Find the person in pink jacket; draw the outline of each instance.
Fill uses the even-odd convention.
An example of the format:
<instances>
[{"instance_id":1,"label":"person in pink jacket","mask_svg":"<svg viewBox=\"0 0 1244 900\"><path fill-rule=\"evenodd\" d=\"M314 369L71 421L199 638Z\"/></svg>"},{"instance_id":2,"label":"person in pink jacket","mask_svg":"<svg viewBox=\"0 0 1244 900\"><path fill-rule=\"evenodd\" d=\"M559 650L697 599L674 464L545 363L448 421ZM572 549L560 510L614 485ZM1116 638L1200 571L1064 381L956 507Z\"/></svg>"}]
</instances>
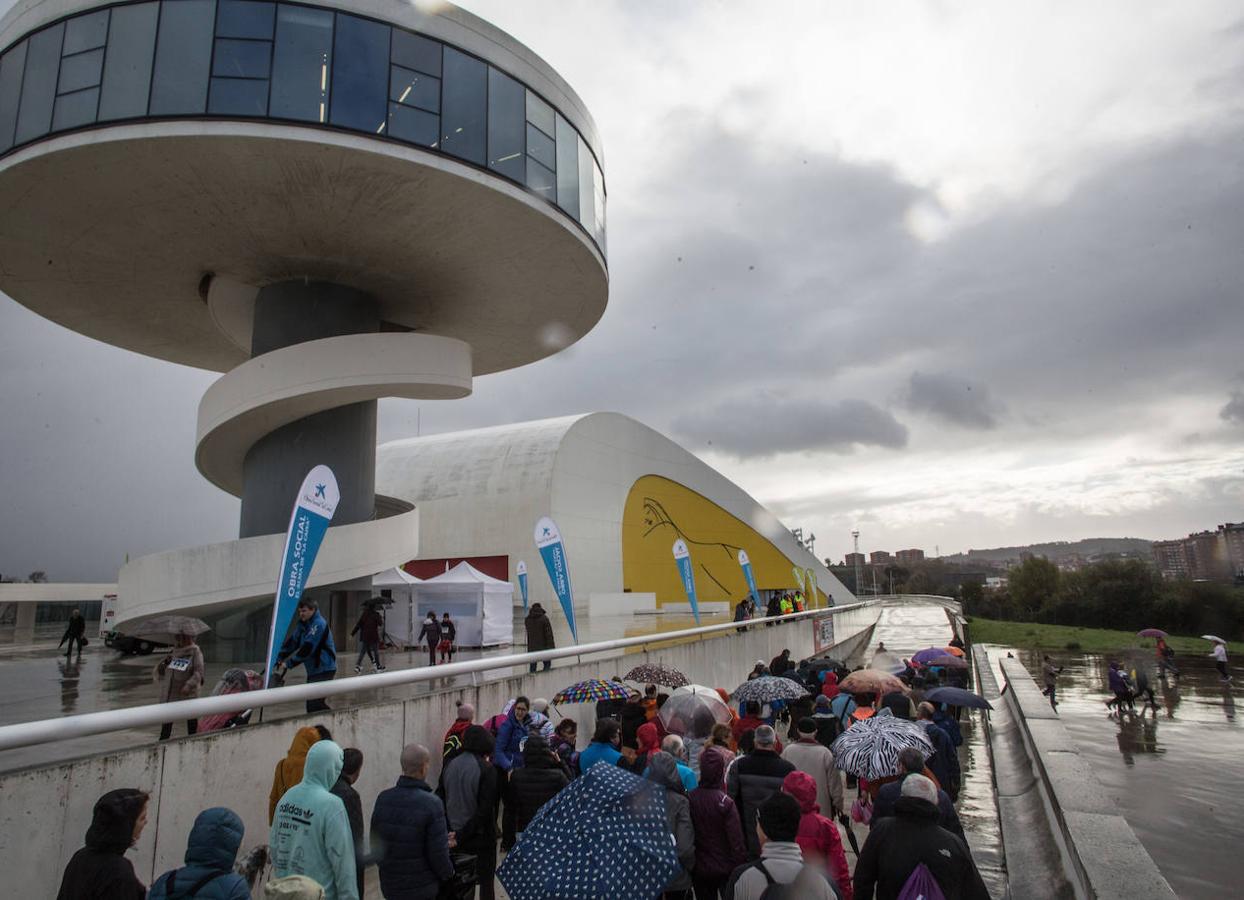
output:
<instances>
[{"instance_id":1,"label":"person in pink jacket","mask_svg":"<svg viewBox=\"0 0 1244 900\"><path fill-rule=\"evenodd\" d=\"M812 777L802 771L793 771L786 775L782 787L783 792L790 795L800 804L801 816L796 841L803 852L805 863L817 863L824 866L829 876L833 878L844 900L853 900L852 880L837 825L819 813L816 783Z\"/></svg>"}]
</instances>

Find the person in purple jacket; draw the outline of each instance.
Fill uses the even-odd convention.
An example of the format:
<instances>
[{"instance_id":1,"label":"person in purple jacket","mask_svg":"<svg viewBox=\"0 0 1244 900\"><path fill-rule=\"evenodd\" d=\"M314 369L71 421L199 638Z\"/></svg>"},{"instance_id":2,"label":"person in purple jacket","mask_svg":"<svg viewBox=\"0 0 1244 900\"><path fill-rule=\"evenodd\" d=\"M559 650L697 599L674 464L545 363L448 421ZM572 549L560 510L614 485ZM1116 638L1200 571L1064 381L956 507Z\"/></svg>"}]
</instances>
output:
<instances>
[{"instance_id":1,"label":"person in purple jacket","mask_svg":"<svg viewBox=\"0 0 1244 900\"><path fill-rule=\"evenodd\" d=\"M692 821L695 833L695 863L691 878L696 900L715 900L725 896L724 889L734 869L747 861L739 812L733 800L725 791L724 775L726 765L724 756L712 747L707 747L700 756L700 773L698 785L689 795Z\"/></svg>"}]
</instances>

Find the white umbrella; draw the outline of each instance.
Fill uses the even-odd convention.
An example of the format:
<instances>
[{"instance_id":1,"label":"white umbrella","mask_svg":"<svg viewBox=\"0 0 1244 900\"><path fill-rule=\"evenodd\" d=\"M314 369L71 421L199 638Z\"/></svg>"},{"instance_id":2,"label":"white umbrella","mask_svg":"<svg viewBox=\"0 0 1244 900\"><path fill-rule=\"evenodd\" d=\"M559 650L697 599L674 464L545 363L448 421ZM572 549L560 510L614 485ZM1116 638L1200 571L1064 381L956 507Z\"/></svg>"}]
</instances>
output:
<instances>
[{"instance_id":1,"label":"white umbrella","mask_svg":"<svg viewBox=\"0 0 1244 900\"><path fill-rule=\"evenodd\" d=\"M1209 634L1201 635L1202 639L1226 645L1228 642L1222 638Z\"/></svg>"}]
</instances>

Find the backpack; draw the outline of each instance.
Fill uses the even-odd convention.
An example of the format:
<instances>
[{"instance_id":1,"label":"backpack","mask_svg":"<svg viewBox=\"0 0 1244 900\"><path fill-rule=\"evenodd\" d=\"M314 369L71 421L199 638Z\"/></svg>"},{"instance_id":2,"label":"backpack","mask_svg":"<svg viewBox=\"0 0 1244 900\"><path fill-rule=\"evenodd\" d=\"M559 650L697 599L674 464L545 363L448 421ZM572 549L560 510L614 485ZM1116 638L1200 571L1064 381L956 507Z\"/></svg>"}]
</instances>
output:
<instances>
[{"instance_id":1,"label":"backpack","mask_svg":"<svg viewBox=\"0 0 1244 900\"><path fill-rule=\"evenodd\" d=\"M792 900L795 896L790 884L781 884L777 883L767 869L762 860L755 865L765 878L767 883L765 888L760 895L760 900Z\"/></svg>"},{"instance_id":2,"label":"backpack","mask_svg":"<svg viewBox=\"0 0 1244 900\"><path fill-rule=\"evenodd\" d=\"M839 892L835 886L830 886L831 879L806 866L802 869L794 880L788 883L777 883L769 872L762 861L757 861L756 866L764 876L767 883L765 888L760 895L761 900L793 900L797 898L809 896L809 890L816 890L809 882L814 882L827 887L830 896L839 896Z\"/></svg>"},{"instance_id":3,"label":"backpack","mask_svg":"<svg viewBox=\"0 0 1244 900\"><path fill-rule=\"evenodd\" d=\"M924 863L918 863L911 873L898 894L895 900L947 900L937 881Z\"/></svg>"}]
</instances>

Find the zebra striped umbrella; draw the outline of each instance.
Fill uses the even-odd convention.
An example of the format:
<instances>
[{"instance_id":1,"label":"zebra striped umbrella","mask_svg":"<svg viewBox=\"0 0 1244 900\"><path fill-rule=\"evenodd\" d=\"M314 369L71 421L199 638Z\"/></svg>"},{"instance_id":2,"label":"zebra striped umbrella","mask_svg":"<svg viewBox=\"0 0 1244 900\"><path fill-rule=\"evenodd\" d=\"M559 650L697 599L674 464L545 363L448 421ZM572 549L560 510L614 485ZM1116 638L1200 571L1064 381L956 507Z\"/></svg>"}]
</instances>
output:
<instances>
[{"instance_id":1,"label":"zebra striped umbrella","mask_svg":"<svg viewBox=\"0 0 1244 900\"><path fill-rule=\"evenodd\" d=\"M876 715L853 724L834 741L831 748L837 769L871 781L897 775L900 771L899 756L902 750L911 747L918 749L926 759L933 754L934 748L920 725L898 717Z\"/></svg>"},{"instance_id":2,"label":"zebra striped umbrella","mask_svg":"<svg viewBox=\"0 0 1244 900\"><path fill-rule=\"evenodd\" d=\"M790 700L807 696L810 692L793 680L783 677L761 676L742 683L731 695L732 704L754 700L764 704L775 700Z\"/></svg>"}]
</instances>

